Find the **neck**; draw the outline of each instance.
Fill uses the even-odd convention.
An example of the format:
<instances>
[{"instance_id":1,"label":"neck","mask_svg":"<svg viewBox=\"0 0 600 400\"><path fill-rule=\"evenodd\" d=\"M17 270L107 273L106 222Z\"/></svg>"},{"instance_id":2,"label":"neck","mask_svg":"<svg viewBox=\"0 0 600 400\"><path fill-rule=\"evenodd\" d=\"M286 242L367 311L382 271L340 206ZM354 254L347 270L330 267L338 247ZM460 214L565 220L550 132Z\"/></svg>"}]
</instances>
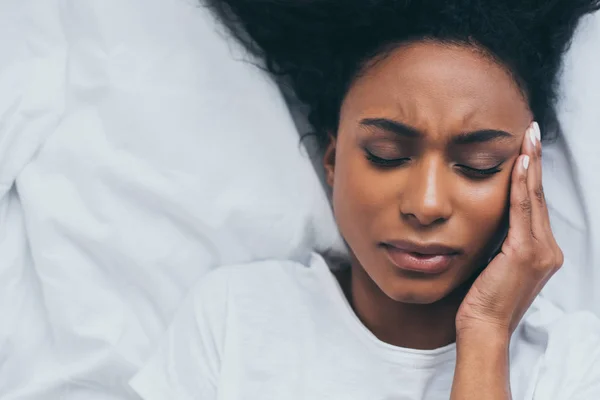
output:
<instances>
[{"instance_id":1,"label":"neck","mask_svg":"<svg viewBox=\"0 0 600 400\"><path fill-rule=\"evenodd\" d=\"M398 302L390 298L377 286L360 265L354 262L346 279L339 280L356 314L363 323L378 339L389 344L400 347L426 350L439 348L454 343L456 339L455 322L456 313L466 293L465 288L458 289L440 301L430 304L411 304Z\"/></svg>"}]
</instances>

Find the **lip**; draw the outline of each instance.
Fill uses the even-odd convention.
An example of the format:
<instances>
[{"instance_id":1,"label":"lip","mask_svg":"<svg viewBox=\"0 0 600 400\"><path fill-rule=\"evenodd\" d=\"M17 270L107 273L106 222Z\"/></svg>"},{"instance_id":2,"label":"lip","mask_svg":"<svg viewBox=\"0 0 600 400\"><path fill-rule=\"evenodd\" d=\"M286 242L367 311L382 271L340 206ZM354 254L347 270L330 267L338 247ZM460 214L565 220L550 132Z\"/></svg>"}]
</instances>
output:
<instances>
[{"instance_id":1,"label":"lip","mask_svg":"<svg viewBox=\"0 0 600 400\"><path fill-rule=\"evenodd\" d=\"M420 244L404 241L391 241L391 242L382 243L390 261L399 268L403 270L428 274L441 274L449 269L454 259L460 254L460 250L452 247L436 243Z\"/></svg>"}]
</instances>

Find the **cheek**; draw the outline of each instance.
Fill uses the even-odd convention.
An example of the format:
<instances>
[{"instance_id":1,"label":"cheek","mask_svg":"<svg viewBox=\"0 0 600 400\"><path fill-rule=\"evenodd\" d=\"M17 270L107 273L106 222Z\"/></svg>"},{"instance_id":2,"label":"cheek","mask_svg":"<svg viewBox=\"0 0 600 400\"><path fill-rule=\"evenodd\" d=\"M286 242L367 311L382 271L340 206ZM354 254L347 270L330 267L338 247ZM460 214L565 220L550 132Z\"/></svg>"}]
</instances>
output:
<instances>
[{"instance_id":1,"label":"cheek","mask_svg":"<svg viewBox=\"0 0 600 400\"><path fill-rule=\"evenodd\" d=\"M471 228L469 230L471 234L482 241L487 241L498 229L507 211L509 191L509 177L499 176L489 183L481 183L470 185L461 192L460 211Z\"/></svg>"},{"instance_id":2,"label":"cheek","mask_svg":"<svg viewBox=\"0 0 600 400\"><path fill-rule=\"evenodd\" d=\"M384 206L389 195L387 194L392 188L382 183L381 177L369 168L366 160L360 149L345 148L340 145L336 154L336 163L333 186L333 207L336 220L342 234L347 241L368 234Z\"/></svg>"}]
</instances>

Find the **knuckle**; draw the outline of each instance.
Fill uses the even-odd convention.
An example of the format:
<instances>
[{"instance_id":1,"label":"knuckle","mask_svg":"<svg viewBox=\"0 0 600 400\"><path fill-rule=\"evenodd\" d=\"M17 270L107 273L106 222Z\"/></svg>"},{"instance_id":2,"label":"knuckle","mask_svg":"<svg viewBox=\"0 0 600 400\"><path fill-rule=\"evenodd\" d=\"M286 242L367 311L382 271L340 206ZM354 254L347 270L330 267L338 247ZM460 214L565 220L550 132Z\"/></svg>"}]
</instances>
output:
<instances>
[{"instance_id":1,"label":"knuckle","mask_svg":"<svg viewBox=\"0 0 600 400\"><path fill-rule=\"evenodd\" d=\"M527 174L521 174L518 179L519 183L526 186L527 182Z\"/></svg>"},{"instance_id":2,"label":"knuckle","mask_svg":"<svg viewBox=\"0 0 600 400\"><path fill-rule=\"evenodd\" d=\"M536 258L532 247L527 243L518 243L520 244L515 244L510 248L513 254L517 255L520 260L529 265L533 264Z\"/></svg>"},{"instance_id":3,"label":"knuckle","mask_svg":"<svg viewBox=\"0 0 600 400\"><path fill-rule=\"evenodd\" d=\"M538 259L537 255L536 255L535 251L531 250L529 250L524 253L524 259L527 264L533 266L535 269L542 268L542 261Z\"/></svg>"},{"instance_id":4,"label":"knuckle","mask_svg":"<svg viewBox=\"0 0 600 400\"><path fill-rule=\"evenodd\" d=\"M550 254L545 254L541 256L537 264L538 268L541 270L546 270L553 269L555 266L555 257L553 253L548 253Z\"/></svg>"},{"instance_id":5,"label":"knuckle","mask_svg":"<svg viewBox=\"0 0 600 400\"><path fill-rule=\"evenodd\" d=\"M556 262L555 260L556 268L559 269L563 266L564 262L564 254L561 249L557 247L556 256L555 255Z\"/></svg>"},{"instance_id":6,"label":"knuckle","mask_svg":"<svg viewBox=\"0 0 600 400\"><path fill-rule=\"evenodd\" d=\"M519 202L519 208L523 213L528 214L531 212L532 207L530 199L524 199L520 201Z\"/></svg>"},{"instance_id":7,"label":"knuckle","mask_svg":"<svg viewBox=\"0 0 600 400\"><path fill-rule=\"evenodd\" d=\"M547 267L543 262L534 262L532 265L531 270L535 277L540 277L540 278L545 276L549 274L548 273L552 271L552 269Z\"/></svg>"},{"instance_id":8,"label":"knuckle","mask_svg":"<svg viewBox=\"0 0 600 400\"><path fill-rule=\"evenodd\" d=\"M521 250L519 246L514 243L509 243L511 244L506 244L504 249L503 250L511 259L517 257L521 257Z\"/></svg>"},{"instance_id":9,"label":"knuckle","mask_svg":"<svg viewBox=\"0 0 600 400\"><path fill-rule=\"evenodd\" d=\"M540 248L536 260L533 264L534 269L544 274L557 271L561 267L563 262L563 258L562 251L557 247L551 246Z\"/></svg>"},{"instance_id":10,"label":"knuckle","mask_svg":"<svg viewBox=\"0 0 600 400\"><path fill-rule=\"evenodd\" d=\"M540 185L536 187L534 191L534 196L539 203L544 203L545 196L543 187Z\"/></svg>"},{"instance_id":11,"label":"knuckle","mask_svg":"<svg viewBox=\"0 0 600 400\"><path fill-rule=\"evenodd\" d=\"M532 275L538 280L542 280L552 272L549 269L545 268L534 267L533 269L532 267Z\"/></svg>"}]
</instances>

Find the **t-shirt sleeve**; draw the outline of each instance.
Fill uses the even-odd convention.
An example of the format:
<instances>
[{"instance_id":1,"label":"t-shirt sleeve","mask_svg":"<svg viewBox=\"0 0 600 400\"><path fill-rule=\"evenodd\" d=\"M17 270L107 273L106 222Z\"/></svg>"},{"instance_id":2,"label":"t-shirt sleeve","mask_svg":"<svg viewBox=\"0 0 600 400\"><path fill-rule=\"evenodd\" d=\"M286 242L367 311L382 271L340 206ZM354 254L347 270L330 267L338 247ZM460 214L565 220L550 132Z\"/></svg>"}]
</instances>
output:
<instances>
[{"instance_id":1,"label":"t-shirt sleeve","mask_svg":"<svg viewBox=\"0 0 600 400\"><path fill-rule=\"evenodd\" d=\"M173 399L184 400L213 400L217 398L217 383L219 376L221 354L224 344L229 285L227 272L217 269L206 276L191 292L180 308L167 331L158 350L142 369L130 382L130 386L145 400L169 400Z\"/></svg>"}]
</instances>

